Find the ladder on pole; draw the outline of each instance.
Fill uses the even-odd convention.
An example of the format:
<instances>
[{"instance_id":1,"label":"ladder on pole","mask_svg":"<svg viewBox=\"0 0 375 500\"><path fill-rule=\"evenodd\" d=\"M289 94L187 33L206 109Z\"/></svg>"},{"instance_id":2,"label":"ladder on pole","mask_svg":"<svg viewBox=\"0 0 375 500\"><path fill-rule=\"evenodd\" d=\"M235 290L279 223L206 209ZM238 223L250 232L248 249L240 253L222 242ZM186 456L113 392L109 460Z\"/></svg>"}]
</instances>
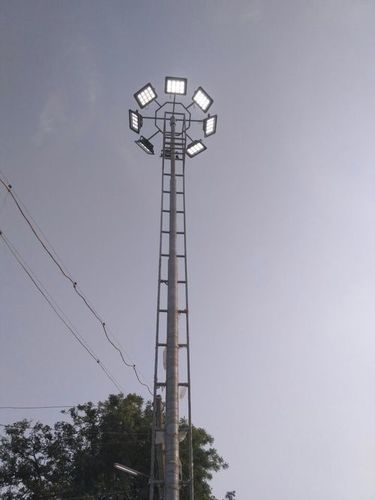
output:
<instances>
[{"instance_id":1,"label":"ladder on pole","mask_svg":"<svg viewBox=\"0 0 375 500\"><path fill-rule=\"evenodd\" d=\"M149 500L164 500L164 495L164 436L162 410L165 397L165 361L167 344L166 340L167 326L168 255L169 233L169 199L170 193L169 184L170 176L171 136L167 129L168 119L164 118L164 124L162 158L162 173L160 227L159 259L156 330L154 383L154 393L153 397L154 411L152 430L152 441L150 487ZM185 174L185 160L186 136L183 125L180 133L176 134L174 144L176 167L177 229L178 285L179 307L178 312L179 322L179 370L180 404L184 409L181 413L184 418L184 425L180 427L180 441L188 450L188 463L183 463L180 476L180 499L194 500L191 401L190 355L188 288L186 229Z\"/></svg>"}]
</instances>

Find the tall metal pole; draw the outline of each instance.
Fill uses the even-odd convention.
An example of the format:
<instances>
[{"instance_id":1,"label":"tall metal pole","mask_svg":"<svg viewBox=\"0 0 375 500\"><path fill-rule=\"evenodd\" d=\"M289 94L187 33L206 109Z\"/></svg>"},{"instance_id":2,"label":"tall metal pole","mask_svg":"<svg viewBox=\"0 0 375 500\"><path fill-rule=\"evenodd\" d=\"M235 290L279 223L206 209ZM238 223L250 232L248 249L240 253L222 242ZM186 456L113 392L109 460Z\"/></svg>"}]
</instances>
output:
<instances>
[{"instance_id":1,"label":"tall metal pole","mask_svg":"<svg viewBox=\"0 0 375 500\"><path fill-rule=\"evenodd\" d=\"M162 176L158 285L153 402L154 406L152 429L149 500L154 500L156 487L158 500L180 500L180 494L194 500L194 494L191 404L190 349L186 234L185 177L185 160L187 156L192 158L207 148L201 140L194 140L188 135L188 131L193 123L202 124L205 138L216 132L217 114L203 119L194 119L190 110L194 103L206 114L214 100L200 86L195 92L188 106L175 98L186 95L187 87L187 78L165 77L165 93L173 95L173 99L162 103L158 103L156 91L150 82L133 95L141 110L153 101L158 106L153 116L145 116L137 111L129 110L129 128L138 134L146 120L152 120L156 129L155 133L148 137L140 136L136 143L142 150L150 155L154 155L154 146L149 140L161 133L163 139L162 156ZM180 438L180 424L179 392L180 386L188 389L188 439L186 444L188 448L188 463L183 477L179 448ZM167 374L159 376L163 366L159 363L161 348L166 355L163 364ZM184 323L179 333L179 314L185 315ZM160 391L166 389L165 404L162 403ZM177 255L177 235L183 246ZM181 169L176 170L176 160L181 161ZM182 381L179 377L180 361L182 366ZM180 259L184 259L184 267L179 267ZM186 403L181 413L186 417ZM182 214L183 220L177 220L177 214ZM165 418L158 418L165 409ZM170 171L166 166L170 158ZM167 284L167 294L162 289ZM182 201L182 206L178 206L177 200ZM177 299L181 290L181 302ZM183 180L178 185L177 191L177 180ZM165 227L168 221L169 213L169 227ZM187 138L192 142L187 145ZM182 273L178 279L179 269ZM180 360L180 349L183 354ZM169 210L167 207L169 195ZM168 242L168 251L165 247Z\"/></svg>"},{"instance_id":2,"label":"tall metal pole","mask_svg":"<svg viewBox=\"0 0 375 500\"><path fill-rule=\"evenodd\" d=\"M176 247L177 233L176 190L175 153L175 131L176 123L175 118L173 115L170 120L171 132L171 162L169 220L170 221L169 232L168 288L167 321L167 355L166 378L166 404L165 437L166 458L165 465L165 500L179 500L179 403L178 392L179 386L178 367L179 363L178 316L178 296L177 292L178 286L177 282L178 278L177 253Z\"/></svg>"}]
</instances>

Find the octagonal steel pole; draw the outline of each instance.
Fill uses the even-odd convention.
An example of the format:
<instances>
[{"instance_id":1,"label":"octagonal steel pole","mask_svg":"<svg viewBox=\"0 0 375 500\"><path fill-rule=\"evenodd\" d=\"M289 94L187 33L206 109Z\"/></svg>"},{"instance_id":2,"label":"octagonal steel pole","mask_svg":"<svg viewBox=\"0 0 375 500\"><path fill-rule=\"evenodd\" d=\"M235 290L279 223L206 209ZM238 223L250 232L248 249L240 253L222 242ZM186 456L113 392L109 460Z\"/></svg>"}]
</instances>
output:
<instances>
[{"instance_id":1,"label":"octagonal steel pole","mask_svg":"<svg viewBox=\"0 0 375 500\"><path fill-rule=\"evenodd\" d=\"M175 155L175 131L176 123L175 118L173 115L170 121L171 131L171 173L170 178L169 249L168 272L168 293L167 316L167 355L166 378L166 404L165 437L166 456L165 465L165 500L179 500L179 400L178 396L179 380L179 356L178 323L178 293L177 289L178 269L176 243L177 235L176 188Z\"/></svg>"}]
</instances>

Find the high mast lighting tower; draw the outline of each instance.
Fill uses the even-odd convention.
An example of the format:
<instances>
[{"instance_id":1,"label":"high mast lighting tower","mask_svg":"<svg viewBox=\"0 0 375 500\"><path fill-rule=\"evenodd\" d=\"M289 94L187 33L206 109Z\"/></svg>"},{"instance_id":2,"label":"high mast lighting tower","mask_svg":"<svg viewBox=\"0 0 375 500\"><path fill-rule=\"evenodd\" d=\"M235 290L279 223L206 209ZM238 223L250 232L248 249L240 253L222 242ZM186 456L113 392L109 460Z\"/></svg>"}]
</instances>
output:
<instances>
[{"instance_id":1,"label":"high mast lighting tower","mask_svg":"<svg viewBox=\"0 0 375 500\"><path fill-rule=\"evenodd\" d=\"M164 93L171 97L163 103L159 103L157 94L150 82L133 95L141 111L152 103L156 106L153 116L146 116L137 111L129 110L129 125L131 130L138 134L147 121L153 125L154 133L147 137L142 135L135 142L146 154L155 155L153 140L160 133L162 140L161 155L162 163L162 175L157 313L153 402L153 416L151 462L149 500L179 500L181 495L190 500L194 500L191 401L190 355L186 231L185 190L185 159L194 157L207 149L201 139L192 140L188 132L193 124L201 124L205 138L216 132L217 114L201 119L192 117L192 110L198 108L206 114L213 103L212 99L201 86L193 94L191 104L185 105L182 100L187 93L187 78L165 77ZM186 477L182 476L179 442L188 439L188 471ZM182 399L187 390L187 399L184 412ZM180 425L181 415L185 424Z\"/></svg>"}]
</instances>

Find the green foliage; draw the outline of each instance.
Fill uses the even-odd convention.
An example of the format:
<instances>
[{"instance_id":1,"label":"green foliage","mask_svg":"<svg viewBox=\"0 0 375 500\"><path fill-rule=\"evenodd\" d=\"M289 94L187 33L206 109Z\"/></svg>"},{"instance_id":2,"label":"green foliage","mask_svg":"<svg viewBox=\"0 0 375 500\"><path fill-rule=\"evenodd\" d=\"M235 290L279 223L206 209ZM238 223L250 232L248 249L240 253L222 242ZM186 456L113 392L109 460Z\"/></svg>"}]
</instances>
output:
<instances>
[{"instance_id":1,"label":"green foliage","mask_svg":"<svg viewBox=\"0 0 375 500\"><path fill-rule=\"evenodd\" d=\"M136 478L114 470L113 463L119 462L146 474L149 474L150 462L152 408L150 403L145 404L142 398L133 393L125 397L121 395L112 395L105 401L95 405L90 402L70 409L65 414L69 421L59 421L52 427L37 422L33 425L26 419L5 427L5 434L0 441L0 495L3 500L19 499L28 500L44 499L55 500L73 498L78 499L139 500L148 498L147 478ZM213 447L213 439L203 428L193 428L193 441L195 488L195 498L201 500L211 499L211 490L209 483L213 473L228 466ZM181 461L186 467L188 452L186 439L181 445ZM180 500L185 500L183 491Z\"/></svg>"}]
</instances>

